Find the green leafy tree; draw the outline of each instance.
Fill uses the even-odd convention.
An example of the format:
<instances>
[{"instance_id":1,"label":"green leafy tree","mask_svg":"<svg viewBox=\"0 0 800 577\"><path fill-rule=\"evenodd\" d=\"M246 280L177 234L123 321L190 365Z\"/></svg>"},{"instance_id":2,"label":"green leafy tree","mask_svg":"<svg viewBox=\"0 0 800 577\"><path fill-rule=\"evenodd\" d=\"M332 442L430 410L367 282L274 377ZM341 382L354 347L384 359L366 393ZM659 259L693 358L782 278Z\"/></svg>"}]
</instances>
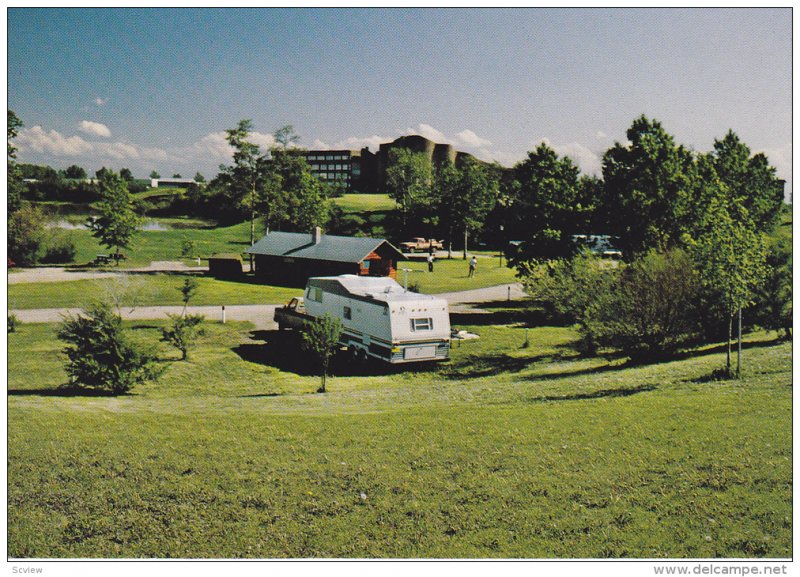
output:
<instances>
[{"instance_id":1,"label":"green leafy tree","mask_svg":"<svg viewBox=\"0 0 800 577\"><path fill-rule=\"evenodd\" d=\"M403 229L405 234L411 216L425 213L427 208L431 206L432 196L433 168L431 161L425 154L402 148L392 148L389 152L388 166L386 172L386 185L389 196L395 200L400 209Z\"/></svg>"},{"instance_id":2,"label":"green leafy tree","mask_svg":"<svg viewBox=\"0 0 800 577\"><path fill-rule=\"evenodd\" d=\"M292 125L285 125L274 132L273 136L275 140L281 148L285 149L296 144L300 139L299 135L296 134Z\"/></svg>"},{"instance_id":3,"label":"green leafy tree","mask_svg":"<svg viewBox=\"0 0 800 577\"><path fill-rule=\"evenodd\" d=\"M134 178L130 169L126 168L122 168L119 173L120 177L125 181L127 182L131 182L135 179Z\"/></svg>"},{"instance_id":4,"label":"green leafy tree","mask_svg":"<svg viewBox=\"0 0 800 577\"><path fill-rule=\"evenodd\" d=\"M326 393L326 380L330 359L338 348L342 329L341 321L332 317L327 313L304 325L302 336L302 349L313 356L321 371L321 386L318 392Z\"/></svg>"},{"instance_id":5,"label":"green leafy tree","mask_svg":"<svg viewBox=\"0 0 800 577\"><path fill-rule=\"evenodd\" d=\"M437 227L446 240L448 252L448 258L452 258L452 250L454 237L461 228L461 223L459 217L459 206L451 201L458 196L459 178L459 173L454 164L449 162L438 163L434 168L432 191L432 196L436 203Z\"/></svg>"},{"instance_id":6,"label":"green leafy tree","mask_svg":"<svg viewBox=\"0 0 800 577\"><path fill-rule=\"evenodd\" d=\"M92 231L92 235L99 240L102 245L110 249L114 248L118 265L120 248L128 248L133 237L137 232L141 220L134 210L134 203L127 188L127 184L119 175L104 169L98 172L99 178L100 201L98 205L99 216L89 222L89 226Z\"/></svg>"},{"instance_id":7,"label":"green leafy tree","mask_svg":"<svg viewBox=\"0 0 800 577\"><path fill-rule=\"evenodd\" d=\"M793 313L792 296L793 292L792 283L793 278L792 269L792 248L790 239L782 238L771 244L768 248L766 258L767 272L757 292L754 314L756 318L756 322L767 329L784 332L784 338L792 339Z\"/></svg>"},{"instance_id":8,"label":"green leafy tree","mask_svg":"<svg viewBox=\"0 0 800 577\"><path fill-rule=\"evenodd\" d=\"M43 250L46 236L45 221L45 216L40 208L27 204L13 212L9 217L7 234L8 244L8 256L18 265L29 266L38 262Z\"/></svg>"},{"instance_id":9,"label":"green leafy tree","mask_svg":"<svg viewBox=\"0 0 800 577\"><path fill-rule=\"evenodd\" d=\"M159 173L157 171L153 170L150 174L149 177L152 179L159 179L161 178Z\"/></svg>"},{"instance_id":10,"label":"green leafy tree","mask_svg":"<svg viewBox=\"0 0 800 577\"><path fill-rule=\"evenodd\" d=\"M756 229L745 208L725 191L725 185L721 185L721 195L710 201L703 223L694 237L684 239L691 253L703 285L721 307L727 320L727 341L726 372L731 375L731 346L734 315L742 308L752 304L761 280L766 274L766 253L763 236Z\"/></svg>"},{"instance_id":11,"label":"green leafy tree","mask_svg":"<svg viewBox=\"0 0 800 577\"><path fill-rule=\"evenodd\" d=\"M69 316L61 324L58 330L58 338L68 344L62 351L67 357L66 370L72 384L117 394L125 393L135 385L156 377L155 354L149 349L131 339L122 325L122 318L113 312L108 304L96 304L76 316Z\"/></svg>"},{"instance_id":12,"label":"green leafy tree","mask_svg":"<svg viewBox=\"0 0 800 577\"><path fill-rule=\"evenodd\" d=\"M524 241L519 251L512 258L512 263L529 262L542 262L550 259L567 257L573 253L572 235L582 232L587 218L587 208L581 203L584 186L579 177L579 170L569 157L560 158L546 143L541 143L534 152L528 152L528 158L515 166L513 179L505 183L504 197L506 216L504 220L509 238Z\"/></svg>"},{"instance_id":13,"label":"green leafy tree","mask_svg":"<svg viewBox=\"0 0 800 577\"><path fill-rule=\"evenodd\" d=\"M714 149L711 155L714 167L719 178L726 186L731 196L746 209L750 218L759 230L766 230L775 222L783 202L783 184L776 176L776 169L769 165L767 157L762 153L752 156L749 148L733 131L729 131L723 139L714 141Z\"/></svg>"},{"instance_id":14,"label":"green leafy tree","mask_svg":"<svg viewBox=\"0 0 800 577\"><path fill-rule=\"evenodd\" d=\"M182 175L179 173L174 173L172 176L172 178L182 178Z\"/></svg>"},{"instance_id":15,"label":"green leafy tree","mask_svg":"<svg viewBox=\"0 0 800 577\"><path fill-rule=\"evenodd\" d=\"M78 179L82 180L87 178L87 173L85 169L77 165L72 165L68 167L64 171L65 178L72 179Z\"/></svg>"},{"instance_id":16,"label":"green leafy tree","mask_svg":"<svg viewBox=\"0 0 800 577\"><path fill-rule=\"evenodd\" d=\"M603 155L603 176L605 188L602 210L608 231L619 238L619 243L625 257L630 260L637 254L651 249L662 250L679 245L682 234L692 225L687 220L687 209L693 198L693 159L690 151L678 145L658 121L641 116L634 121L626 133L629 143L615 145Z\"/></svg>"},{"instance_id":17,"label":"green leafy tree","mask_svg":"<svg viewBox=\"0 0 800 577\"><path fill-rule=\"evenodd\" d=\"M259 179L260 150L258 146L248 140L253 130L252 120L241 120L235 128L226 130L226 140L234 150L233 157L234 165L223 170L223 182L235 202L243 207L250 218L250 244L255 244L255 225Z\"/></svg>"},{"instance_id":18,"label":"green leafy tree","mask_svg":"<svg viewBox=\"0 0 800 577\"><path fill-rule=\"evenodd\" d=\"M273 149L270 160L264 162L257 206L264 219L266 227L277 226L288 230L307 231L316 226L324 226L330 218L331 206L328 196L328 189L312 173L303 153L294 149Z\"/></svg>"},{"instance_id":19,"label":"green leafy tree","mask_svg":"<svg viewBox=\"0 0 800 577\"><path fill-rule=\"evenodd\" d=\"M468 241L470 231L477 231L482 228L486 218L496 203L498 196L498 173L487 165L468 156L457 169L456 186L450 190L455 194L451 197L445 197L441 199L442 203L448 205L447 211L450 213L448 219L463 236L463 258L467 259Z\"/></svg>"},{"instance_id":20,"label":"green leafy tree","mask_svg":"<svg viewBox=\"0 0 800 577\"><path fill-rule=\"evenodd\" d=\"M181 360L188 360L188 351L195 346L198 338L206 333L201 325L206 318L202 315L186 315L184 307L184 314L167 314L170 320L168 326L162 328L162 336L161 340L168 343L178 349L181 353Z\"/></svg>"},{"instance_id":21,"label":"green leafy tree","mask_svg":"<svg viewBox=\"0 0 800 577\"><path fill-rule=\"evenodd\" d=\"M200 173L198 171L194 177L194 181L198 183L205 183L206 181L205 177Z\"/></svg>"},{"instance_id":22,"label":"green leafy tree","mask_svg":"<svg viewBox=\"0 0 800 577\"><path fill-rule=\"evenodd\" d=\"M24 190L23 176L15 160L17 149L12 142L16 137L23 126L22 122L13 111L9 110L7 112L7 204L9 217L21 208L22 204L22 197Z\"/></svg>"}]
</instances>

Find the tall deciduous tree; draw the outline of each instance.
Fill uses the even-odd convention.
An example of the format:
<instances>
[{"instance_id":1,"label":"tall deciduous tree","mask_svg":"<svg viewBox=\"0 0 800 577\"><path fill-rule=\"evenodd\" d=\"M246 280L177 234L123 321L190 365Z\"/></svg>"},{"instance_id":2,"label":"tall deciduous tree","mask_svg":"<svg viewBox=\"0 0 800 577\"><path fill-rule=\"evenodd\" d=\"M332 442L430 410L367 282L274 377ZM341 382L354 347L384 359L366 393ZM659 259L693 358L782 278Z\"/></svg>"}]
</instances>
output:
<instances>
[{"instance_id":1,"label":"tall deciduous tree","mask_svg":"<svg viewBox=\"0 0 800 577\"><path fill-rule=\"evenodd\" d=\"M98 172L100 201L98 205L99 216L88 223L94 237L98 239L102 245L110 249L114 247L117 257L115 262L119 263L120 248L128 248L133 237L136 233L141 220L134 210L134 205L126 183L119 175L106 169L102 169Z\"/></svg>"},{"instance_id":2,"label":"tall deciduous tree","mask_svg":"<svg viewBox=\"0 0 800 577\"><path fill-rule=\"evenodd\" d=\"M776 176L776 169L771 166L763 152L752 156L749 148L733 131L729 131L723 139L714 141L714 149L711 154L713 165L720 180L726 185L730 195L736 199L748 212L750 218L760 230L766 230L774 223L783 202L783 187L781 182Z\"/></svg>"},{"instance_id":3,"label":"tall deciduous tree","mask_svg":"<svg viewBox=\"0 0 800 577\"><path fill-rule=\"evenodd\" d=\"M503 193L507 216L504 220L509 238L524 241L512 262L541 262L555 258L562 258L572 253L573 247L571 236L582 231L587 211L581 203L584 188L579 178L579 169L569 157L560 158L546 143L542 143L521 162L514 167L514 176L506 185Z\"/></svg>"},{"instance_id":4,"label":"tall deciduous tree","mask_svg":"<svg viewBox=\"0 0 800 577\"><path fill-rule=\"evenodd\" d=\"M424 212L423 207L431 206L432 194L433 166L430 160L425 154L402 148L392 148L389 152L388 166L386 172L386 186L390 197L394 199L400 208L403 228L405 233L411 214Z\"/></svg>"},{"instance_id":5,"label":"tall deciduous tree","mask_svg":"<svg viewBox=\"0 0 800 577\"><path fill-rule=\"evenodd\" d=\"M302 151L295 149L274 148L271 152L271 159L266 161L262 173L259 206L267 226L279 226L288 230L308 231L317 226L325 226L330 216L330 204L326 187L313 175Z\"/></svg>"},{"instance_id":6,"label":"tall deciduous tree","mask_svg":"<svg viewBox=\"0 0 800 577\"><path fill-rule=\"evenodd\" d=\"M24 188L23 178L20 169L16 162L16 156L17 148L13 145L12 140L18 135L19 131L23 126L22 122L13 111L7 110L7 205L9 218L16 211L20 209L22 201L22 195Z\"/></svg>"},{"instance_id":7,"label":"tall deciduous tree","mask_svg":"<svg viewBox=\"0 0 800 577\"><path fill-rule=\"evenodd\" d=\"M725 185L721 183L721 194L710 201L704 218L694 237L686 239L699 273L701 282L720 304L725 312L728 327L726 364L727 372L731 373L731 348L733 321L736 312L752 303L753 298L766 271L766 252L762 234L758 232L746 209L726 191Z\"/></svg>"},{"instance_id":8,"label":"tall deciduous tree","mask_svg":"<svg viewBox=\"0 0 800 577\"><path fill-rule=\"evenodd\" d=\"M660 122L641 116L634 121L626 133L629 143L623 144L617 143L603 156L603 176L605 184L605 196L603 208L609 231L619 237L620 247L628 259L650 249L663 250L678 244L681 236L686 230L685 212L692 199L692 182L693 160L691 153L682 146L676 144L673 137L665 131Z\"/></svg>"},{"instance_id":9,"label":"tall deciduous tree","mask_svg":"<svg viewBox=\"0 0 800 577\"><path fill-rule=\"evenodd\" d=\"M258 146L248 140L253 128L252 120L241 120L235 128L226 130L226 139L234 151L233 157L234 165L226 170L228 177L228 184L234 194L239 198L239 202L245 205L250 216L250 245L255 243L255 228L257 189L259 177L258 165L260 156L260 150Z\"/></svg>"}]
</instances>

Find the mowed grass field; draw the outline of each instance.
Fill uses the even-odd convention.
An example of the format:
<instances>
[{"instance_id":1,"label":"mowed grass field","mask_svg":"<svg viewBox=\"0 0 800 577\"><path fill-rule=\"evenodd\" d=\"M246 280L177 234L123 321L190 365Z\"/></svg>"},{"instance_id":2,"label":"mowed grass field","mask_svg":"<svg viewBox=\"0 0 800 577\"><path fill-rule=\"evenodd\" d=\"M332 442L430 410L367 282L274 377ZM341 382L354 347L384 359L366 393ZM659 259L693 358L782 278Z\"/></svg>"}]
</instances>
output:
<instances>
[{"instance_id":1,"label":"mowed grass field","mask_svg":"<svg viewBox=\"0 0 800 577\"><path fill-rule=\"evenodd\" d=\"M212 324L188 362L175 361L179 353L161 344L162 378L118 398L59 396L57 386L65 381L54 325L24 325L9 337L8 478L8 554L12 557L178 557L221 558L346 557L478 557L792 557L791 345L771 343L769 335L751 335L745 347L745 379L711 383L704 378L725 361L721 347L709 347L681 360L633 367L623 361L579 357L570 346L576 335L566 327L528 328L529 346L524 349L525 325L464 325L482 337L455 345L448 363L401 372L372 368L356 372L337 358L327 394L314 394L319 382L286 334L254 332L247 324ZM159 324L135 323L135 337L155 343Z\"/></svg>"},{"instance_id":2,"label":"mowed grass field","mask_svg":"<svg viewBox=\"0 0 800 577\"><path fill-rule=\"evenodd\" d=\"M181 304L181 287L187 275L179 274L132 274L127 275L127 280L97 279L42 283L21 283L8 285L8 302L11 309L59 308L84 306L103 297L113 290L126 287L137 295L136 306ZM408 274L408 286L416 285L420 292L434 294L444 292L466 290L516 282L514 271L504 266L500 268L498 258L480 257L475 278L468 278L468 263L459 259L437 261L433 274L427 272L427 263L420 261L401 261L397 267L412 269ZM196 275L199 285L191 305L280 304L302 293L302 288L270 286L261 284L250 278L237 282ZM405 272L399 270L397 280L401 285L405 282Z\"/></svg>"}]
</instances>

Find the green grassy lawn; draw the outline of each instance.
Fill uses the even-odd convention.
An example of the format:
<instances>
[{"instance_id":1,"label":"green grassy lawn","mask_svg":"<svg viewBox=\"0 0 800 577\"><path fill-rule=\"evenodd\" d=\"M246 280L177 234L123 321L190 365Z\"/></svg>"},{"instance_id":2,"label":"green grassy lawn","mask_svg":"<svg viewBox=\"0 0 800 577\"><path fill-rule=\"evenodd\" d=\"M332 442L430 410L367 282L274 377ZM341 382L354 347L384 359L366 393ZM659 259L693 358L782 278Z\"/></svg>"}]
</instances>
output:
<instances>
[{"instance_id":1,"label":"green grassy lawn","mask_svg":"<svg viewBox=\"0 0 800 577\"><path fill-rule=\"evenodd\" d=\"M211 225L203 225L198 219L164 218L153 219L164 223L174 228L166 231L142 231L134 236L130 249L122 251L129 257L123 266L146 266L152 261L181 260L181 251L184 240L193 240L196 245L196 255L205 258L216 252L239 253L249 247L249 223L241 223L233 226L212 228ZM73 232L77 248L76 263L83 264L91 262L97 254L108 254L109 250L101 246L88 230L77 230ZM203 226L202 228L192 228L197 226Z\"/></svg>"},{"instance_id":2,"label":"green grassy lawn","mask_svg":"<svg viewBox=\"0 0 800 577\"><path fill-rule=\"evenodd\" d=\"M703 378L724 362L720 346L684 359L644 366L577 356L569 346L576 336L568 328L530 328L528 348L523 348L525 326L465 326L482 337L454 347L450 362L400 373L372 368L358 372L336 359L327 394L313 394L319 381L283 333L254 333L246 324L212 324L188 362L177 362L178 352L161 343L163 377L122 397L58 397L56 387L65 381L53 325L23 325L9 336L8 399L8 552L10 557L542 557L792 557L791 347L755 334L746 345L743 381L708 382ZM137 338L156 342L158 322L133 324Z\"/></svg>"},{"instance_id":3,"label":"green grassy lawn","mask_svg":"<svg viewBox=\"0 0 800 577\"><path fill-rule=\"evenodd\" d=\"M409 287L416 282L419 286L420 292L432 294L459 291L518 282L515 276L515 271L505 266L505 260L501 268L498 256L489 256L477 255L478 263L474 278L468 278L469 269L468 260L463 260L459 253L454 253L452 259L440 259L435 261L433 274L428 272L427 263L424 259L424 255L418 260L402 261L398 263L397 279L400 284L404 284L405 274L402 269L407 268L412 270L408 274Z\"/></svg>"},{"instance_id":4,"label":"green grassy lawn","mask_svg":"<svg viewBox=\"0 0 800 577\"><path fill-rule=\"evenodd\" d=\"M177 274L148 274L126 274L126 280L97 279L42 283L22 283L8 285L8 302L11 309L81 307L99 299L113 290L125 289L137 295L137 306L182 304L180 291L185 275ZM468 265L460 259L437 261L434 272L428 274L426 262L402 261L398 267L413 269L408 274L409 287L417 283L421 292L432 294L478 288L515 282L513 270L499 267L497 259L479 259L478 271L475 278L467 279ZM276 304L283 303L302 292L302 288L280 287L260 284L248 279L241 282L219 280L208 277L198 276L199 289L191 302L195 305ZM398 281L403 285L405 274L402 270L398 272Z\"/></svg>"},{"instance_id":5,"label":"green grassy lawn","mask_svg":"<svg viewBox=\"0 0 800 577\"><path fill-rule=\"evenodd\" d=\"M32 283L12 284L8 286L8 302L11 309L82 307L107 297L110 293L130 295L123 301L132 303L134 297L137 306L163 305L175 305L182 304L180 289L187 275L173 274L133 274L124 276L124 280L108 279L95 279L46 283ZM220 280L208 277L197 276L198 289L191 301L193 305L275 304L284 303L292 297L302 293L302 288L279 287L244 281L240 282Z\"/></svg>"},{"instance_id":6,"label":"green grassy lawn","mask_svg":"<svg viewBox=\"0 0 800 577\"><path fill-rule=\"evenodd\" d=\"M332 202L339 207L346 213L363 213L394 210L397 207L395 201L385 194L345 194L340 197L333 198Z\"/></svg>"}]
</instances>

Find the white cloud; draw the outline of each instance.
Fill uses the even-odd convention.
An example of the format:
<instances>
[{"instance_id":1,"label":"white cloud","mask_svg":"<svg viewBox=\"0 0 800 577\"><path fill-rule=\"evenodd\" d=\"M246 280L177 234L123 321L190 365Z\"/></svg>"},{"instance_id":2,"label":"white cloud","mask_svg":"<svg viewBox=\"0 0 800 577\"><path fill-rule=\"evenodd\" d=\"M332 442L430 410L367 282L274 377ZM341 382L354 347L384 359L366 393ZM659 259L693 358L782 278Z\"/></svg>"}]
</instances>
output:
<instances>
[{"instance_id":1,"label":"white cloud","mask_svg":"<svg viewBox=\"0 0 800 577\"><path fill-rule=\"evenodd\" d=\"M145 159L150 160L163 160L170 157L165 150L157 148L144 148L134 144L122 142L94 142L85 140L79 136L65 136L54 130L46 131L40 126L35 126L29 129L23 129L14 141L21 153L37 153L51 155L57 157L84 157L85 161L92 162Z\"/></svg>"},{"instance_id":2,"label":"white cloud","mask_svg":"<svg viewBox=\"0 0 800 577\"><path fill-rule=\"evenodd\" d=\"M420 123L416 129L412 128L406 128L405 131L401 131L401 134L406 135L412 135L417 134L437 143L453 144L453 141L445 136L444 133L425 123Z\"/></svg>"},{"instance_id":3,"label":"white cloud","mask_svg":"<svg viewBox=\"0 0 800 577\"><path fill-rule=\"evenodd\" d=\"M595 135L598 140L603 140L608 138L608 135L604 132L602 130L598 130Z\"/></svg>"},{"instance_id":4,"label":"white cloud","mask_svg":"<svg viewBox=\"0 0 800 577\"><path fill-rule=\"evenodd\" d=\"M22 129L14 141L20 152L32 151L51 154L57 156L75 156L91 152L93 148L91 143L78 136L65 137L55 130L45 131L42 127L37 125L29 129Z\"/></svg>"},{"instance_id":5,"label":"white cloud","mask_svg":"<svg viewBox=\"0 0 800 577\"><path fill-rule=\"evenodd\" d=\"M331 148L328 144L318 139L315 139L312 144L310 148L313 150L327 150Z\"/></svg>"},{"instance_id":6,"label":"white cloud","mask_svg":"<svg viewBox=\"0 0 800 577\"><path fill-rule=\"evenodd\" d=\"M105 98L97 97L94 101L96 105L101 106L105 105L108 101L108 98Z\"/></svg>"},{"instance_id":7,"label":"white cloud","mask_svg":"<svg viewBox=\"0 0 800 577\"><path fill-rule=\"evenodd\" d=\"M248 141L258 145L261 149L262 153L264 153L270 148L274 146L276 142L272 134L267 134L256 132L251 132L248 137Z\"/></svg>"},{"instance_id":8,"label":"white cloud","mask_svg":"<svg viewBox=\"0 0 800 577\"><path fill-rule=\"evenodd\" d=\"M563 144L555 144L545 137L531 143L532 147L537 147L540 143L544 143L554 150L560 156L566 156L570 158L574 161L584 174L595 175L600 175L602 171L602 162L599 154L593 151L581 143L575 142Z\"/></svg>"},{"instance_id":9,"label":"white cloud","mask_svg":"<svg viewBox=\"0 0 800 577\"><path fill-rule=\"evenodd\" d=\"M513 153L490 148L480 148L474 151L475 156L480 159L489 162L497 162L502 166L511 167L522 160L526 157L526 153Z\"/></svg>"},{"instance_id":10,"label":"white cloud","mask_svg":"<svg viewBox=\"0 0 800 577\"><path fill-rule=\"evenodd\" d=\"M468 129L466 129L456 134L456 143L471 147L480 148L484 148L492 144L489 140L481 138L476 133Z\"/></svg>"},{"instance_id":11,"label":"white cloud","mask_svg":"<svg viewBox=\"0 0 800 577\"><path fill-rule=\"evenodd\" d=\"M82 120L79 124L79 130L87 134L106 138L111 136L111 132L107 126L103 124L86 120Z\"/></svg>"},{"instance_id":12,"label":"white cloud","mask_svg":"<svg viewBox=\"0 0 800 577\"><path fill-rule=\"evenodd\" d=\"M340 141L335 144L333 148L353 150L359 150L362 148L367 147L374 152L378 151L381 144L390 142L393 138L374 135L369 137L350 137Z\"/></svg>"},{"instance_id":13,"label":"white cloud","mask_svg":"<svg viewBox=\"0 0 800 577\"><path fill-rule=\"evenodd\" d=\"M176 149L175 154L181 157L186 161L190 161L195 159L200 162L212 160L216 162L221 160L227 162L233 159L233 150L226 139L226 133L223 131L217 131L206 135L188 147ZM252 132L248 137L248 141L258 145L261 149L262 154L275 145L274 137L270 134L265 134L256 132Z\"/></svg>"}]
</instances>

